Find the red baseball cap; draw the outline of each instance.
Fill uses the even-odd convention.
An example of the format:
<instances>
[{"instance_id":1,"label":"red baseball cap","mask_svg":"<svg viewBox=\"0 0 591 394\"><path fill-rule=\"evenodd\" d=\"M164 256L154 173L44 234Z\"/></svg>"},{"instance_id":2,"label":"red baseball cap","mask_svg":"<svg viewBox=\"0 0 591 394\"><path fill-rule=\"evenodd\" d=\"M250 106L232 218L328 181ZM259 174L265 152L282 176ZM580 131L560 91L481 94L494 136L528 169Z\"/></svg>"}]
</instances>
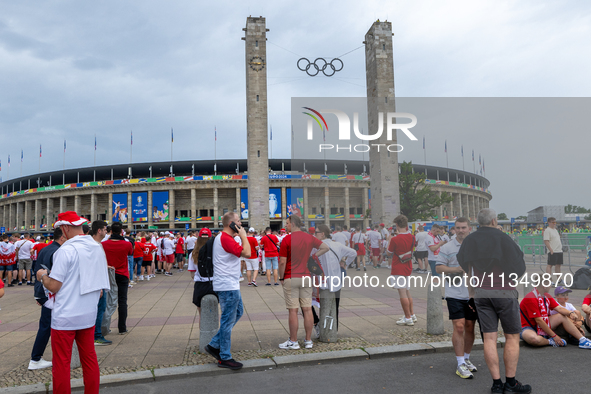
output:
<instances>
[{"instance_id":1,"label":"red baseball cap","mask_svg":"<svg viewBox=\"0 0 591 394\"><path fill-rule=\"evenodd\" d=\"M283 228L279 231L281 232L285 232L287 231Z\"/></svg>"},{"instance_id":2,"label":"red baseball cap","mask_svg":"<svg viewBox=\"0 0 591 394\"><path fill-rule=\"evenodd\" d=\"M72 211L67 211L58 214L58 218L54 225L54 228L57 228L63 225L76 226L80 226L83 224L88 222L88 220L84 218L79 216L76 212Z\"/></svg>"},{"instance_id":3,"label":"red baseball cap","mask_svg":"<svg viewBox=\"0 0 591 394\"><path fill-rule=\"evenodd\" d=\"M310 227L308 230L309 233L311 234L315 234L315 227Z\"/></svg>"},{"instance_id":4,"label":"red baseball cap","mask_svg":"<svg viewBox=\"0 0 591 394\"><path fill-rule=\"evenodd\" d=\"M384 223L380 223L380 224L381 227L385 227L385 224Z\"/></svg>"},{"instance_id":5,"label":"red baseball cap","mask_svg":"<svg viewBox=\"0 0 591 394\"><path fill-rule=\"evenodd\" d=\"M211 230L207 228L202 228L199 232L199 237L206 237L210 238L212 235Z\"/></svg>"}]
</instances>

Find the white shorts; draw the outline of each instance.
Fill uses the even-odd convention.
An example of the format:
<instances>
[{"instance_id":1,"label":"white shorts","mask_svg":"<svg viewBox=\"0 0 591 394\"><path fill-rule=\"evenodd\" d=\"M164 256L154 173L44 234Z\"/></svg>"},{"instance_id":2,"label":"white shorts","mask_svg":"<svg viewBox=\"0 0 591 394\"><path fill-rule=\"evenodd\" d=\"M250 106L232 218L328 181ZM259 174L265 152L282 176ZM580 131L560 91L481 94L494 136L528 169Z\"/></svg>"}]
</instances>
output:
<instances>
[{"instance_id":1,"label":"white shorts","mask_svg":"<svg viewBox=\"0 0 591 394\"><path fill-rule=\"evenodd\" d=\"M255 259L244 259L244 260L246 264L246 269L250 271L257 270L258 272L259 264L258 258L253 258Z\"/></svg>"},{"instance_id":2,"label":"white shorts","mask_svg":"<svg viewBox=\"0 0 591 394\"><path fill-rule=\"evenodd\" d=\"M395 289L403 289L410 290L410 276L397 275L393 275L388 278L388 282L390 286L391 286Z\"/></svg>"}]
</instances>

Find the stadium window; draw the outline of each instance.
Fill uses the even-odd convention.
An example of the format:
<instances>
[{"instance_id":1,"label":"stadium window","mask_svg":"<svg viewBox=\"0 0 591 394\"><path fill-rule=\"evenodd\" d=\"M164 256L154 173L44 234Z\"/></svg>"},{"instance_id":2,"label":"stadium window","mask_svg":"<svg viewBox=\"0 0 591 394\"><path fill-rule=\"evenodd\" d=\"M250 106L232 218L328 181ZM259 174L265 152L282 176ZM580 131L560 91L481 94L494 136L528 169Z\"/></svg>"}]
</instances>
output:
<instances>
[{"instance_id":1,"label":"stadium window","mask_svg":"<svg viewBox=\"0 0 591 394\"><path fill-rule=\"evenodd\" d=\"M316 214L317 212L317 208L316 207L312 207L312 214Z\"/></svg>"},{"instance_id":2,"label":"stadium window","mask_svg":"<svg viewBox=\"0 0 591 394\"><path fill-rule=\"evenodd\" d=\"M331 208L330 209L330 214L334 215L338 213L339 213L338 208L333 208L335 207Z\"/></svg>"},{"instance_id":3,"label":"stadium window","mask_svg":"<svg viewBox=\"0 0 591 394\"><path fill-rule=\"evenodd\" d=\"M209 210L207 209L200 209L199 212L199 216L202 217L209 216L208 213L209 215Z\"/></svg>"},{"instance_id":4,"label":"stadium window","mask_svg":"<svg viewBox=\"0 0 591 394\"><path fill-rule=\"evenodd\" d=\"M212 209L209 210L209 215L207 216L213 217L214 215L214 210Z\"/></svg>"}]
</instances>

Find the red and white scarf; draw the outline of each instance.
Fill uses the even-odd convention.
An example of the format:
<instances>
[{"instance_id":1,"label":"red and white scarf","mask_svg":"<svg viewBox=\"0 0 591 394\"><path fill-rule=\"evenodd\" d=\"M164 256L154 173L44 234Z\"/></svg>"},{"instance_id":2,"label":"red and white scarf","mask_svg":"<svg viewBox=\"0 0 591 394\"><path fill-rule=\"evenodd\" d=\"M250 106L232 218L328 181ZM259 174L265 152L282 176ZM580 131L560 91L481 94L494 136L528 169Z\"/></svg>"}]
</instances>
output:
<instances>
[{"instance_id":1,"label":"red and white scarf","mask_svg":"<svg viewBox=\"0 0 591 394\"><path fill-rule=\"evenodd\" d=\"M0 266L6 266L14 264L16 260L16 255L14 245L13 245L9 243L2 243L4 242L0 243Z\"/></svg>"}]
</instances>

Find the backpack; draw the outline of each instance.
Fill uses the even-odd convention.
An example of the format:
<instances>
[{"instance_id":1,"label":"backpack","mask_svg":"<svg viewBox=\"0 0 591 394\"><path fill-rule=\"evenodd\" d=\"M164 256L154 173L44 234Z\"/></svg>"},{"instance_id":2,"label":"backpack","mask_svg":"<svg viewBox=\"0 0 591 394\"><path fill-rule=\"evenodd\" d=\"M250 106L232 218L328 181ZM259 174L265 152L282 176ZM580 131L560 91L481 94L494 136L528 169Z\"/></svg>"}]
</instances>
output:
<instances>
[{"instance_id":1,"label":"backpack","mask_svg":"<svg viewBox=\"0 0 591 394\"><path fill-rule=\"evenodd\" d=\"M199 275L203 278L212 278L214 273L213 258L213 247L215 238L211 237L206 244L201 247L198 254L198 261L197 263Z\"/></svg>"},{"instance_id":2,"label":"backpack","mask_svg":"<svg viewBox=\"0 0 591 394\"><path fill-rule=\"evenodd\" d=\"M573 283L571 287L573 289L579 289L588 290L591 286L591 269L586 267L582 267L575 272L573 279Z\"/></svg>"}]
</instances>

